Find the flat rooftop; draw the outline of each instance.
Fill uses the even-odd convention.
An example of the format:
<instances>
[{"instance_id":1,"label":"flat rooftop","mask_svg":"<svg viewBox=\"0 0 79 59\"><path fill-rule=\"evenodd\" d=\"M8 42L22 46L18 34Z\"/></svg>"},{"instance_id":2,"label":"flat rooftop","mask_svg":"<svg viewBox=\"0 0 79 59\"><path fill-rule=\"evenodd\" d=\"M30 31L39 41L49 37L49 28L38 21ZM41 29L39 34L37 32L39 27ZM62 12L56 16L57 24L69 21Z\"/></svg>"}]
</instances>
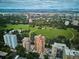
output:
<instances>
[{"instance_id":1,"label":"flat rooftop","mask_svg":"<svg viewBox=\"0 0 79 59\"><path fill-rule=\"evenodd\" d=\"M0 51L0 56L6 56L8 53Z\"/></svg>"},{"instance_id":2,"label":"flat rooftop","mask_svg":"<svg viewBox=\"0 0 79 59\"><path fill-rule=\"evenodd\" d=\"M65 45L67 44L58 43L54 43L54 45L51 45L57 48L64 49L62 48L67 48L65 49L69 48Z\"/></svg>"},{"instance_id":3,"label":"flat rooftop","mask_svg":"<svg viewBox=\"0 0 79 59\"><path fill-rule=\"evenodd\" d=\"M66 55L75 56L79 56L79 51L69 49L65 49L65 53Z\"/></svg>"}]
</instances>

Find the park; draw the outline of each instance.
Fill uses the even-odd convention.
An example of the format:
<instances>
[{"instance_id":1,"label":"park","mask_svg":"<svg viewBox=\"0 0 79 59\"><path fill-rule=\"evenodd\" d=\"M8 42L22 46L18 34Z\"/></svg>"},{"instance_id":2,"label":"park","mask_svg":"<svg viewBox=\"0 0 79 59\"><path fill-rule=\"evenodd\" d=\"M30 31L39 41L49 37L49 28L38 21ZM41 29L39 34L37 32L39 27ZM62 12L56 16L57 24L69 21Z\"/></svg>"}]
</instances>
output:
<instances>
[{"instance_id":1,"label":"park","mask_svg":"<svg viewBox=\"0 0 79 59\"><path fill-rule=\"evenodd\" d=\"M65 29L61 29L49 27L44 27L40 29L39 30L38 26L33 27L29 25L25 24L26 25L22 24L12 25L13 24L8 24L6 28L4 29L13 29L18 30L19 29L26 30L30 30L30 31L35 33L36 34L41 34L45 36L46 38L51 39L52 39L58 36L64 36L68 39L70 39L78 32L74 29L70 28Z\"/></svg>"}]
</instances>

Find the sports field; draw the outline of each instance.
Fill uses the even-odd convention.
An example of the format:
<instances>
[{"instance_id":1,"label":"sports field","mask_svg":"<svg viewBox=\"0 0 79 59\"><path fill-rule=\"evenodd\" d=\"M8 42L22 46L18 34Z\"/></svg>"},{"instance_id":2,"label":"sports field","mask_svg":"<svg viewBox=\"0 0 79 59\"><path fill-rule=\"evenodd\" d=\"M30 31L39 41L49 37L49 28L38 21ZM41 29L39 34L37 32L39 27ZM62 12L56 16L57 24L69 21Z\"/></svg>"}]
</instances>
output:
<instances>
[{"instance_id":1,"label":"sports field","mask_svg":"<svg viewBox=\"0 0 79 59\"><path fill-rule=\"evenodd\" d=\"M31 32L35 32L37 34L41 34L45 36L49 39L52 39L58 36L64 36L69 39L73 37L75 35L76 31L73 29L69 28L65 30L66 29L59 29L48 27L40 29L36 28L38 27L34 27L27 25L20 24L16 25L12 25L11 24L7 25L6 29L11 29L12 28L17 30L18 29L29 30L30 28Z\"/></svg>"}]
</instances>

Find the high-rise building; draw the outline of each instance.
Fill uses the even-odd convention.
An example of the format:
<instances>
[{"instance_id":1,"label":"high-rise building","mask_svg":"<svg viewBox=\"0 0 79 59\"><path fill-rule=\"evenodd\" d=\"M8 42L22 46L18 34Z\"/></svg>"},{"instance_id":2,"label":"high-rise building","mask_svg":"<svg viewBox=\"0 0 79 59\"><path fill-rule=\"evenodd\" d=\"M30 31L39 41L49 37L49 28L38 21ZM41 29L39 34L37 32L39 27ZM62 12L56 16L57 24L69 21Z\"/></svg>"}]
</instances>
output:
<instances>
[{"instance_id":1,"label":"high-rise building","mask_svg":"<svg viewBox=\"0 0 79 59\"><path fill-rule=\"evenodd\" d=\"M69 49L65 49L63 53L63 59L79 59L79 51Z\"/></svg>"},{"instance_id":2,"label":"high-rise building","mask_svg":"<svg viewBox=\"0 0 79 59\"><path fill-rule=\"evenodd\" d=\"M30 23L32 23L32 19L30 17L29 22Z\"/></svg>"},{"instance_id":3,"label":"high-rise building","mask_svg":"<svg viewBox=\"0 0 79 59\"><path fill-rule=\"evenodd\" d=\"M54 45L52 45L52 53L53 57L52 55L53 58L51 59L79 59L79 51L74 50L70 49L64 44L58 43L54 43Z\"/></svg>"},{"instance_id":4,"label":"high-rise building","mask_svg":"<svg viewBox=\"0 0 79 59\"><path fill-rule=\"evenodd\" d=\"M17 45L17 36L13 34L6 34L3 36L4 38L5 45L7 45L11 48L14 48L14 50Z\"/></svg>"},{"instance_id":5,"label":"high-rise building","mask_svg":"<svg viewBox=\"0 0 79 59\"><path fill-rule=\"evenodd\" d=\"M32 23L33 22L31 16L31 14L28 14L29 23Z\"/></svg>"},{"instance_id":6,"label":"high-rise building","mask_svg":"<svg viewBox=\"0 0 79 59\"><path fill-rule=\"evenodd\" d=\"M59 58L63 58L63 51L64 49L68 49L68 47L64 44L58 43L54 43L54 45L52 45L52 53L53 57L52 55L53 59Z\"/></svg>"},{"instance_id":7,"label":"high-rise building","mask_svg":"<svg viewBox=\"0 0 79 59\"><path fill-rule=\"evenodd\" d=\"M42 54L44 52L45 48L45 37L41 35L37 35L36 37L35 35L35 48L37 52L37 53Z\"/></svg>"},{"instance_id":8,"label":"high-rise building","mask_svg":"<svg viewBox=\"0 0 79 59\"><path fill-rule=\"evenodd\" d=\"M31 48L30 43L30 38L28 37L24 37L24 39L22 41L23 47L27 50L25 51L30 51L30 46Z\"/></svg>"}]
</instances>

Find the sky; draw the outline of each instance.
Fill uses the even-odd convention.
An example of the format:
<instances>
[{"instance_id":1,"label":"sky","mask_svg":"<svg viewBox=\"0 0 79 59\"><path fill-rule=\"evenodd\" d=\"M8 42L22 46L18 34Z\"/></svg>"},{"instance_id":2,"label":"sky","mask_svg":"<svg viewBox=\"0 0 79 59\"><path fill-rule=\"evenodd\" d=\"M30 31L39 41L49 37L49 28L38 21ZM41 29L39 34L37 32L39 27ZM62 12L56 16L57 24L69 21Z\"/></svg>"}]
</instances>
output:
<instances>
[{"instance_id":1,"label":"sky","mask_svg":"<svg viewBox=\"0 0 79 59\"><path fill-rule=\"evenodd\" d=\"M79 0L0 0L0 9L72 9L70 8L74 9L78 9L79 7Z\"/></svg>"}]
</instances>

